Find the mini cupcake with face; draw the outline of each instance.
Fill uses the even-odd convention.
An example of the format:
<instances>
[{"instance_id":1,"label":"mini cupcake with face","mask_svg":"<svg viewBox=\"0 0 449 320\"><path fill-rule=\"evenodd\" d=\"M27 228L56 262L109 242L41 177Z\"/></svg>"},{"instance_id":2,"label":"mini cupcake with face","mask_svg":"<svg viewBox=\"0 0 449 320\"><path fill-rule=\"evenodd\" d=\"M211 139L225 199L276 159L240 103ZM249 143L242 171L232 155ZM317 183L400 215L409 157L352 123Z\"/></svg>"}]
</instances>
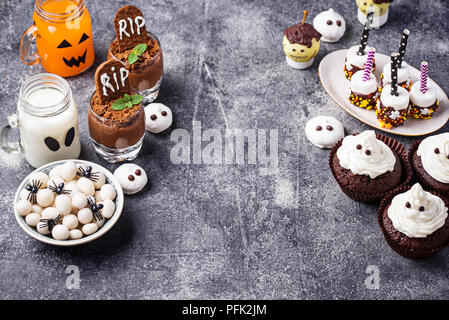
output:
<instances>
[{"instance_id":1,"label":"mini cupcake with face","mask_svg":"<svg viewBox=\"0 0 449 320\"><path fill-rule=\"evenodd\" d=\"M283 45L284 52L286 55L286 60L289 66L296 69L305 69L311 66L319 50L321 34L311 25L305 22L308 11L305 9L302 23L292 26L284 30Z\"/></svg>"},{"instance_id":2,"label":"mini cupcake with face","mask_svg":"<svg viewBox=\"0 0 449 320\"><path fill-rule=\"evenodd\" d=\"M420 183L428 189L442 194L449 195L449 132L444 133L428 137L420 141L415 142L410 149L409 154L409 158L413 169Z\"/></svg>"},{"instance_id":3,"label":"mini cupcake with face","mask_svg":"<svg viewBox=\"0 0 449 320\"><path fill-rule=\"evenodd\" d=\"M358 19L361 24L365 24L367 18L367 14L370 8L373 8L375 12L372 25L374 28L378 28L385 24L388 19L389 7L393 0L355 0L358 8Z\"/></svg>"},{"instance_id":4,"label":"mini cupcake with face","mask_svg":"<svg viewBox=\"0 0 449 320\"><path fill-rule=\"evenodd\" d=\"M395 140L381 135L376 135L374 131L370 130L356 135L351 135L347 136L339 143L332 148L329 161L332 173L344 193L354 200L362 202L374 202L380 200L387 193L410 178L410 171L408 167L405 167L406 159L405 151L401 144Z\"/></svg>"},{"instance_id":5,"label":"mini cupcake with face","mask_svg":"<svg viewBox=\"0 0 449 320\"><path fill-rule=\"evenodd\" d=\"M437 194L425 191L418 182L410 189L406 188L395 191L384 199L380 206L378 214L378 221L381 228L388 243L393 250L405 257L419 259L428 257L438 252L446 246L449 242L449 231L448 206L445 200Z\"/></svg>"}]
</instances>

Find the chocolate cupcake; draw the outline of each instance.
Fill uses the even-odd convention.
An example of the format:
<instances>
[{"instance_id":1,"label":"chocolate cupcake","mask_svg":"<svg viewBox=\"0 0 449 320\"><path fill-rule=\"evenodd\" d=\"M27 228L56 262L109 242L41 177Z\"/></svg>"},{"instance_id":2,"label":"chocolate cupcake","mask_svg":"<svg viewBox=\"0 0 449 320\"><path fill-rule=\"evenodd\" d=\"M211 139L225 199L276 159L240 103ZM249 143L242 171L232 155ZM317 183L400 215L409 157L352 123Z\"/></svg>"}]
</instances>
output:
<instances>
[{"instance_id":1,"label":"chocolate cupcake","mask_svg":"<svg viewBox=\"0 0 449 320\"><path fill-rule=\"evenodd\" d=\"M388 192L401 185L408 184L411 178L411 170L408 163L405 149L398 141L376 133L372 130L353 135L347 136L335 145L331 151L329 161L330 168L333 175L343 192L353 200L367 203L380 201Z\"/></svg>"},{"instance_id":2,"label":"chocolate cupcake","mask_svg":"<svg viewBox=\"0 0 449 320\"><path fill-rule=\"evenodd\" d=\"M412 187L401 187L394 190L382 200L378 213L378 222L387 242L392 249L402 256L415 259L423 259L435 254L441 250L449 244L449 236L448 201L443 197L436 193L425 191L418 182Z\"/></svg>"},{"instance_id":3,"label":"chocolate cupcake","mask_svg":"<svg viewBox=\"0 0 449 320\"><path fill-rule=\"evenodd\" d=\"M418 180L426 189L438 192L444 195L449 195L449 133L444 133L432 136L416 142L411 147L408 154L412 169L415 173Z\"/></svg>"}]
</instances>

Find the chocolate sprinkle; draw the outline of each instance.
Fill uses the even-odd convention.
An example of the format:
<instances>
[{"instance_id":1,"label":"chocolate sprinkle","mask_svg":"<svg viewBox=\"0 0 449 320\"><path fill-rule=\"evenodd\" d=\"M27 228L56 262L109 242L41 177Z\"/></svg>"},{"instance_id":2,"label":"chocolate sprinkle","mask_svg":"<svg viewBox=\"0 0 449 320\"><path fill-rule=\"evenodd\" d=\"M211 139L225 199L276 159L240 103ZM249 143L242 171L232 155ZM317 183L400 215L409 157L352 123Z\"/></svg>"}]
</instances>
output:
<instances>
[{"instance_id":1,"label":"chocolate sprinkle","mask_svg":"<svg viewBox=\"0 0 449 320\"><path fill-rule=\"evenodd\" d=\"M161 114L161 115L165 117L166 115L167 117L167 112L166 111L162 111Z\"/></svg>"},{"instance_id":2,"label":"chocolate sprinkle","mask_svg":"<svg viewBox=\"0 0 449 320\"><path fill-rule=\"evenodd\" d=\"M439 148L435 148L434 151L435 154L439 154L440 153Z\"/></svg>"},{"instance_id":3,"label":"chocolate sprinkle","mask_svg":"<svg viewBox=\"0 0 449 320\"><path fill-rule=\"evenodd\" d=\"M329 125L327 126L326 127L326 128L328 131L332 131L333 129L333 127Z\"/></svg>"},{"instance_id":4,"label":"chocolate sprinkle","mask_svg":"<svg viewBox=\"0 0 449 320\"><path fill-rule=\"evenodd\" d=\"M321 131L322 129L322 127L318 125L316 128L316 131Z\"/></svg>"},{"instance_id":5,"label":"chocolate sprinkle","mask_svg":"<svg viewBox=\"0 0 449 320\"><path fill-rule=\"evenodd\" d=\"M135 172L136 175L139 176L141 175L141 170L139 169L138 168Z\"/></svg>"},{"instance_id":6,"label":"chocolate sprinkle","mask_svg":"<svg viewBox=\"0 0 449 320\"><path fill-rule=\"evenodd\" d=\"M424 206L420 206L419 208L419 212L420 210L421 212L425 210Z\"/></svg>"},{"instance_id":7,"label":"chocolate sprinkle","mask_svg":"<svg viewBox=\"0 0 449 320\"><path fill-rule=\"evenodd\" d=\"M369 156L371 153L371 151L367 149L366 151L365 149L365 154Z\"/></svg>"},{"instance_id":8,"label":"chocolate sprinkle","mask_svg":"<svg viewBox=\"0 0 449 320\"><path fill-rule=\"evenodd\" d=\"M356 147L357 150L361 150L362 148L363 147L359 144L357 144Z\"/></svg>"},{"instance_id":9,"label":"chocolate sprinkle","mask_svg":"<svg viewBox=\"0 0 449 320\"><path fill-rule=\"evenodd\" d=\"M407 201L405 205L407 208L411 208L411 204L408 202Z\"/></svg>"},{"instance_id":10,"label":"chocolate sprinkle","mask_svg":"<svg viewBox=\"0 0 449 320\"><path fill-rule=\"evenodd\" d=\"M157 118L158 117L154 114L153 113L150 117L151 120L155 121Z\"/></svg>"},{"instance_id":11,"label":"chocolate sprinkle","mask_svg":"<svg viewBox=\"0 0 449 320\"><path fill-rule=\"evenodd\" d=\"M136 180L135 179L133 175L129 175L128 178L128 180L132 181Z\"/></svg>"}]
</instances>

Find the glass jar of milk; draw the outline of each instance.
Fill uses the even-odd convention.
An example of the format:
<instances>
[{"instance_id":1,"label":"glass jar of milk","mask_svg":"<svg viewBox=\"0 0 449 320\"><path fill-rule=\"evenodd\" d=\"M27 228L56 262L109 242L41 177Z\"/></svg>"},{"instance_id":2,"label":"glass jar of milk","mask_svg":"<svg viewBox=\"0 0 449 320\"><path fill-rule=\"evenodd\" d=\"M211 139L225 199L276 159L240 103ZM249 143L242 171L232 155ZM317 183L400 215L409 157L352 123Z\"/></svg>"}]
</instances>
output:
<instances>
[{"instance_id":1,"label":"glass jar of milk","mask_svg":"<svg viewBox=\"0 0 449 320\"><path fill-rule=\"evenodd\" d=\"M79 157L81 149L78 122L78 112L69 86L66 80L57 75L46 73L36 75L28 79L22 86L19 93L17 112L9 117L9 126L4 127L1 131L1 148L7 152L22 152L27 160L33 167L38 167L53 161L65 159L74 159ZM14 127L20 128L20 141L15 143L8 140L9 130Z\"/></svg>"}]
</instances>

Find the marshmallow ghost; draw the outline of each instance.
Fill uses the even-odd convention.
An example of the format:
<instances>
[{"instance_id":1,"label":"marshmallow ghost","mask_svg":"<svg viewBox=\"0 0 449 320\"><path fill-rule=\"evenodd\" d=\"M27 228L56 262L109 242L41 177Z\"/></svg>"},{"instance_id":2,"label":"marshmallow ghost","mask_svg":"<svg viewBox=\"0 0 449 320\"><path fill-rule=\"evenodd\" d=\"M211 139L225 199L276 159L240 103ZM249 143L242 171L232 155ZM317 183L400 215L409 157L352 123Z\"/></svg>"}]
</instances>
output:
<instances>
[{"instance_id":1,"label":"marshmallow ghost","mask_svg":"<svg viewBox=\"0 0 449 320\"><path fill-rule=\"evenodd\" d=\"M315 17L313 21L313 26L322 36L321 40L325 42L336 42L344 35L346 27L345 21L342 16L337 13L332 9L328 9L330 10L322 12Z\"/></svg>"},{"instance_id":2,"label":"marshmallow ghost","mask_svg":"<svg viewBox=\"0 0 449 320\"><path fill-rule=\"evenodd\" d=\"M340 140L344 137L344 128L341 122L335 118L330 116L318 116L309 120L306 124L305 130L307 139L311 142L316 146L320 148L331 148Z\"/></svg>"},{"instance_id":3,"label":"marshmallow ghost","mask_svg":"<svg viewBox=\"0 0 449 320\"><path fill-rule=\"evenodd\" d=\"M168 107L163 104L159 103L152 103L145 107L145 125L147 130L153 133L159 133L165 130L171 126L173 120L172 111Z\"/></svg>"},{"instance_id":4,"label":"marshmallow ghost","mask_svg":"<svg viewBox=\"0 0 449 320\"><path fill-rule=\"evenodd\" d=\"M115 170L114 175L120 184L122 188L124 193L129 195L134 194L142 190L146 184L148 180L146 173L142 168L136 165L131 163L127 163L122 165Z\"/></svg>"}]
</instances>

